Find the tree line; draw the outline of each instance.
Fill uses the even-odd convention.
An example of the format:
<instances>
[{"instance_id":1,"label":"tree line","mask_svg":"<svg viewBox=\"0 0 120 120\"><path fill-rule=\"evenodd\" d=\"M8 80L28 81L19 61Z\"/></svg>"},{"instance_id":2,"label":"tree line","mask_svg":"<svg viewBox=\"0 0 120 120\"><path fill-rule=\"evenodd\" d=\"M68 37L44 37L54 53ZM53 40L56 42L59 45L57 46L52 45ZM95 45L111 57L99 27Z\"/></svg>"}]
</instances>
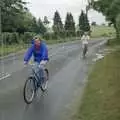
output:
<instances>
[{"instance_id":1,"label":"tree line","mask_svg":"<svg viewBox=\"0 0 120 120\"><path fill-rule=\"evenodd\" d=\"M50 23L47 17L45 16L43 21L40 19L42 18L36 19L36 17L32 15L26 6L27 3L22 0L1 0L0 2L1 14L0 12L1 18L1 25L2 35L5 42L9 44L15 43L19 43L20 41L24 42L30 40L28 39L32 39L33 36L37 34L39 34L44 37L42 38L49 39L51 35L51 39L55 39L68 37L72 37L77 35L79 36L85 31L90 31L90 27L89 22L87 15L84 11L80 11L81 13L81 15L79 17L79 28L80 29L76 30L76 26L74 18L72 14L73 13L68 12L64 23L63 22L58 11L55 12L53 18L53 23L52 27L53 33L49 33L46 26L47 25Z\"/></svg>"}]
</instances>

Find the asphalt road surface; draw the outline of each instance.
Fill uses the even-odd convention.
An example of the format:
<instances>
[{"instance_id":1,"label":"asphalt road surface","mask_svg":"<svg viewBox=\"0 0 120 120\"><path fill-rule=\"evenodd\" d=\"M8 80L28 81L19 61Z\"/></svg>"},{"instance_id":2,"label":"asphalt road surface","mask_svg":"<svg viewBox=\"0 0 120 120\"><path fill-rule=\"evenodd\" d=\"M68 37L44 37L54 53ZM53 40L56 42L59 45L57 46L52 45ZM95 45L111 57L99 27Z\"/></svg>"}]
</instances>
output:
<instances>
[{"instance_id":1,"label":"asphalt road surface","mask_svg":"<svg viewBox=\"0 0 120 120\"><path fill-rule=\"evenodd\" d=\"M5 58L1 60L0 67L0 120L60 120L64 119L63 111L66 111L69 104L74 100L77 95L78 90L83 90L84 86L85 86L89 63L90 65L94 56L100 46L101 45L106 41L104 40L95 40L90 42L89 47L89 52L85 61L81 57L82 52L81 48L81 44L79 41L75 42L62 44L58 45L49 46L49 51L50 61L48 65L48 67L50 74L50 78L47 92L43 94L41 94L40 90L38 95L31 105L26 105L23 99L23 88L25 81L27 78L30 72L30 68L24 68L23 63L23 56L22 54L10 56ZM78 94L78 95L82 95L82 92Z\"/></svg>"}]
</instances>

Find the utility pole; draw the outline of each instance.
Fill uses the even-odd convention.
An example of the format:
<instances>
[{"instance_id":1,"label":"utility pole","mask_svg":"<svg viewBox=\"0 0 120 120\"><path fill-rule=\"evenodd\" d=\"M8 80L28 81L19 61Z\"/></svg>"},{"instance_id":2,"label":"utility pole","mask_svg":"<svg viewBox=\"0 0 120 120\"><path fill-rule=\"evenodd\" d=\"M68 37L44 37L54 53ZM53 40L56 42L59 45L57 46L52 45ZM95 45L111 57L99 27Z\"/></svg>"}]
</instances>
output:
<instances>
[{"instance_id":1,"label":"utility pole","mask_svg":"<svg viewBox=\"0 0 120 120\"><path fill-rule=\"evenodd\" d=\"M5 55L4 54L4 45L2 37L2 3L0 3L0 34L1 48L1 56ZM5 71L4 68L4 60L1 59L1 64L2 68L1 66L2 71L2 75L3 75Z\"/></svg>"},{"instance_id":2,"label":"utility pole","mask_svg":"<svg viewBox=\"0 0 120 120\"><path fill-rule=\"evenodd\" d=\"M2 32L1 27L2 27L1 22L1 11L2 13L1 8L1 4L0 6L0 39L1 37L1 30Z\"/></svg>"}]
</instances>

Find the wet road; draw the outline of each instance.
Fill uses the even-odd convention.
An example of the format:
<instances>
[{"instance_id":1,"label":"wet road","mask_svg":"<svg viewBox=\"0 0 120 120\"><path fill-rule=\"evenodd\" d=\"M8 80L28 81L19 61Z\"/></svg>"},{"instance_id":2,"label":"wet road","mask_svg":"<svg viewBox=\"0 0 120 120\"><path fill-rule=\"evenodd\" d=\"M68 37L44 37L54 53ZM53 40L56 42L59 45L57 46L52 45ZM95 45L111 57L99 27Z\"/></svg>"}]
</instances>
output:
<instances>
[{"instance_id":1,"label":"wet road","mask_svg":"<svg viewBox=\"0 0 120 120\"><path fill-rule=\"evenodd\" d=\"M50 61L48 65L48 68L50 72L50 79L49 83L48 90L44 95L41 95L40 90L37 97L33 102L31 105L27 105L24 103L23 96L23 89L24 83L29 74L30 70L31 69L25 68L24 69L23 62L23 55L17 55L14 57L9 57L4 59L4 63L3 62L1 62L0 69L1 69L0 73L5 75L1 75L0 84L0 120L60 120L64 118L62 114L66 109L68 106L77 95L76 92L77 94L78 89L82 91L86 82L85 79L87 75L88 65L92 62L92 58L96 52L97 48L105 41L101 40L98 40L96 41L91 41L89 47L89 52L88 56L86 60L82 60L80 57L82 51L81 50L81 44L79 41L72 43L67 43L63 46L62 44L60 45L49 46ZM79 93L80 96L83 93ZM4 76L7 76L6 77L4 80ZM4 70L4 73L1 72ZM4 67L2 65L4 64Z\"/></svg>"}]
</instances>

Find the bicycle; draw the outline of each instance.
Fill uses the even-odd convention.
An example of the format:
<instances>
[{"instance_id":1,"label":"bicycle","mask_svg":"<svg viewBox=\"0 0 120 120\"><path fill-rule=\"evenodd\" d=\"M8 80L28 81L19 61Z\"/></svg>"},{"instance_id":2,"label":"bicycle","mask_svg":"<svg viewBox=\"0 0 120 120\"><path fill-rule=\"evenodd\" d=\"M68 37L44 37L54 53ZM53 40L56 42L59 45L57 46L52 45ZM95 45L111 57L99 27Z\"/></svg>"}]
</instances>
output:
<instances>
[{"instance_id":1,"label":"bicycle","mask_svg":"<svg viewBox=\"0 0 120 120\"><path fill-rule=\"evenodd\" d=\"M37 65L39 64L35 64L33 65L32 66L32 72L31 74L26 81L24 87L23 93L24 97L24 101L28 104L31 104L33 100L34 99L37 92L39 88L40 88L42 92L45 92L47 90L47 86L49 77L49 73L47 68L42 68L44 67ZM29 90L30 88L30 90L27 91L27 86ZM30 96L29 94L30 91Z\"/></svg>"},{"instance_id":2,"label":"bicycle","mask_svg":"<svg viewBox=\"0 0 120 120\"><path fill-rule=\"evenodd\" d=\"M88 45L86 44L84 44L83 53L83 58L87 57L86 56L87 51L88 49Z\"/></svg>"}]
</instances>

